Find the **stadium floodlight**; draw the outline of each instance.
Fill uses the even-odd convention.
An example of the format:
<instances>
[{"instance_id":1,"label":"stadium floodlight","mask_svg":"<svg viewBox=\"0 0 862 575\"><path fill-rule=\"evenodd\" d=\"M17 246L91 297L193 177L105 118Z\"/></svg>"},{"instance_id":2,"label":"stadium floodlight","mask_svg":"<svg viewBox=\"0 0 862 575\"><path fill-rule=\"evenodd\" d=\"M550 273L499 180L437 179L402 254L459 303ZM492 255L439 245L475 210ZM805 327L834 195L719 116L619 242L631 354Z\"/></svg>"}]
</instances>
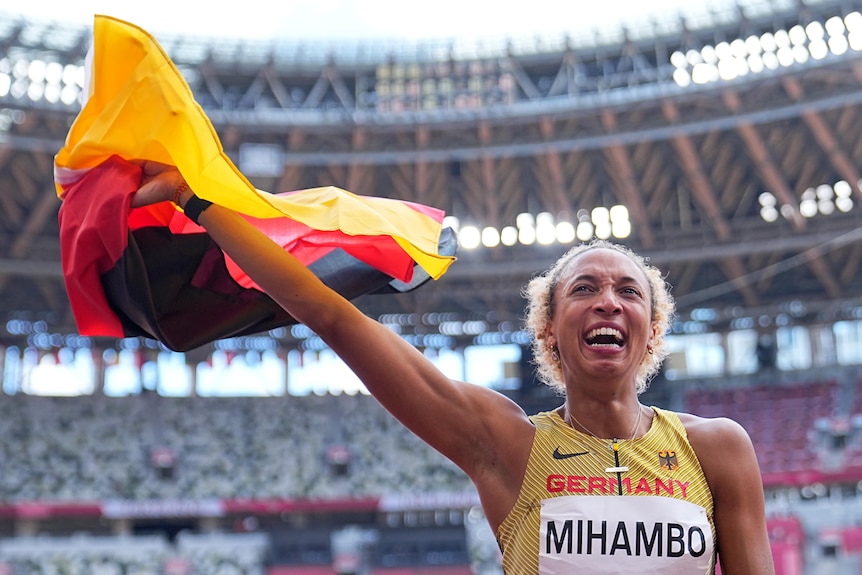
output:
<instances>
[{"instance_id":1,"label":"stadium floodlight","mask_svg":"<svg viewBox=\"0 0 862 575\"><path fill-rule=\"evenodd\" d=\"M481 239L482 245L488 248L493 248L500 244L500 232L494 227L489 226L482 229L481 235Z\"/></svg>"},{"instance_id":2,"label":"stadium floodlight","mask_svg":"<svg viewBox=\"0 0 862 575\"><path fill-rule=\"evenodd\" d=\"M537 215L536 220L536 238L537 242L543 245L548 245L553 244L556 240L556 227L555 227L553 215L548 212L542 212Z\"/></svg>"},{"instance_id":3,"label":"stadium floodlight","mask_svg":"<svg viewBox=\"0 0 862 575\"><path fill-rule=\"evenodd\" d=\"M676 84L681 87L685 87L689 86L692 80L690 75L683 69L677 68L673 73L673 79Z\"/></svg>"},{"instance_id":4,"label":"stadium floodlight","mask_svg":"<svg viewBox=\"0 0 862 575\"><path fill-rule=\"evenodd\" d=\"M37 102L43 99L44 91L44 85L40 82L31 82L27 88L27 95L30 100L34 102Z\"/></svg>"},{"instance_id":5,"label":"stadium floodlight","mask_svg":"<svg viewBox=\"0 0 862 575\"><path fill-rule=\"evenodd\" d=\"M777 200L771 192L762 192L758 197L758 202L761 206L760 215L763 220L770 223L776 221L779 215L787 219L792 219L797 213L803 217L810 218L820 215L828 216L836 212L846 213L853 209L854 203L852 198L853 189L849 183L844 180L840 180L831 185L823 184L809 188L802 193L798 207L787 204L778 205Z\"/></svg>"},{"instance_id":6,"label":"stadium floodlight","mask_svg":"<svg viewBox=\"0 0 862 575\"><path fill-rule=\"evenodd\" d=\"M63 66L57 62L51 62L46 65L44 76L45 81L51 84L61 84L63 77Z\"/></svg>"},{"instance_id":7,"label":"stadium floodlight","mask_svg":"<svg viewBox=\"0 0 862 575\"><path fill-rule=\"evenodd\" d=\"M848 212L852 209L854 204L852 199L849 197L838 197L835 201L836 208L840 211L844 213Z\"/></svg>"},{"instance_id":8,"label":"stadium floodlight","mask_svg":"<svg viewBox=\"0 0 862 575\"><path fill-rule=\"evenodd\" d=\"M821 60L825 58L829 53L829 49L827 43L822 40L817 40L811 42L808 47L811 57L817 60Z\"/></svg>"},{"instance_id":9,"label":"stadium floodlight","mask_svg":"<svg viewBox=\"0 0 862 575\"><path fill-rule=\"evenodd\" d=\"M733 50L728 42L719 42L715 47L715 53L719 61L729 59L734 57Z\"/></svg>"},{"instance_id":10,"label":"stadium floodlight","mask_svg":"<svg viewBox=\"0 0 862 575\"><path fill-rule=\"evenodd\" d=\"M563 244L570 244L575 240L576 236L574 227L569 221L561 221L556 224L556 238L558 243Z\"/></svg>"},{"instance_id":11,"label":"stadium floodlight","mask_svg":"<svg viewBox=\"0 0 862 575\"><path fill-rule=\"evenodd\" d=\"M713 64L717 63L718 59L719 59L714 48L708 45L702 48L700 52L704 63Z\"/></svg>"},{"instance_id":12,"label":"stadium floodlight","mask_svg":"<svg viewBox=\"0 0 862 575\"><path fill-rule=\"evenodd\" d=\"M770 192L762 192L758 197L758 201L762 207L774 207L777 203L774 195Z\"/></svg>"},{"instance_id":13,"label":"stadium floodlight","mask_svg":"<svg viewBox=\"0 0 862 575\"><path fill-rule=\"evenodd\" d=\"M70 105L77 101L81 92L76 87L67 85L62 88L60 96L60 100L66 105Z\"/></svg>"},{"instance_id":14,"label":"stadium floodlight","mask_svg":"<svg viewBox=\"0 0 862 575\"><path fill-rule=\"evenodd\" d=\"M29 61L24 59L19 59L13 63L11 71L14 78L18 79L27 78L29 71Z\"/></svg>"},{"instance_id":15,"label":"stadium floodlight","mask_svg":"<svg viewBox=\"0 0 862 575\"><path fill-rule=\"evenodd\" d=\"M609 209L609 217L611 221L629 221L629 212L626 206L621 204L616 204Z\"/></svg>"},{"instance_id":16,"label":"stadium floodlight","mask_svg":"<svg viewBox=\"0 0 862 575\"><path fill-rule=\"evenodd\" d=\"M775 37L772 33L767 33L760 35L759 41L761 48L764 53L773 53L777 50L778 46Z\"/></svg>"},{"instance_id":17,"label":"stadium floodlight","mask_svg":"<svg viewBox=\"0 0 862 575\"><path fill-rule=\"evenodd\" d=\"M804 28L800 25L795 25L788 31L788 35L791 43L794 46L803 46L807 41L807 36Z\"/></svg>"},{"instance_id":18,"label":"stadium floodlight","mask_svg":"<svg viewBox=\"0 0 862 575\"><path fill-rule=\"evenodd\" d=\"M829 51L835 55L840 56L846 53L849 48L848 40L843 36L831 36L828 42Z\"/></svg>"},{"instance_id":19,"label":"stadium floodlight","mask_svg":"<svg viewBox=\"0 0 862 575\"><path fill-rule=\"evenodd\" d=\"M44 81L46 76L45 74L47 65L44 61L38 59L30 61L27 67L27 76L30 80L32 82L40 83Z\"/></svg>"},{"instance_id":20,"label":"stadium floodlight","mask_svg":"<svg viewBox=\"0 0 862 575\"><path fill-rule=\"evenodd\" d=\"M852 195L852 189L849 183L844 180L838 180L833 186L834 193L838 197L848 197Z\"/></svg>"},{"instance_id":21,"label":"stadium floodlight","mask_svg":"<svg viewBox=\"0 0 862 575\"><path fill-rule=\"evenodd\" d=\"M500 229L493 227L463 226L458 233L461 247L465 249L474 249L479 247L492 248L500 246L511 247L517 245L530 246L537 243L541 245L570 244L577 240L588 241L595 236L606 240L612 236L622 239L630 236L632 228L627 207L618 203L610 208L599 206L591 210L581 209L577 212L578 225L573 224L562 211L556 218L551 212L542 212L535 214L524 212L517 215L515 225L508 225ZM457 217L447 216L455 226L450 226L457 230Z\"/></svg>"},{"instance_id":22,"label":"stadium floodlight","mask_svg":"<svg viewBox=\"0 0 862 575\"><path fill-rule=\"evenodd\" d=\"M607 221L596 224L595 230L595 234L597 238L602 239L609 239L612 234L612 227L610 221Z\"/></svg>"},{"instance_id":23,"label":"stadium floodlight","mask_svg":"<svg viewBox=\"0 0 862 575\"><path fill-rule=\"evenodd\" d=\"M781 214L785 219L790 220L794 218L797 212L797 211L792 205L788 204L782 204L779 210Z\"/></svg>"},{"instance_id":24,"label":"stadium floodlight","mask_svg":"<svg viewBox=\"0 0 862 575\"><path fill-rule=\"evenodd\" d=\"M460 229L460 219L456 216L448 215L443 218L442 223L443 227L448 227L457 233Z\"/></svg>"},{"instance_id":25,"label":"stadium floodlight","mask_svg":"<svg viewBox=\"0 0 862 575\"><path fill-rule=\"evenodd\" d=\"M788 67L794 64L794 57L792 48L788 46L782 46L777 50L776 55L777 59L779 63L782 67Z\"/></svg>"},{"instance_id":26,"label":"stadium floodlight","mask_svg":"<svg viewBox=\"0 0 862 575\"><path fill-rule=\"evenodd\" d=\"M470 225L461 228L459 239L460 246L467 250L478 248L481 244L481 233L478 227Z\"/></svg>"},{"instance_id":27,"label":"stadium floodlight","mask_svg":"<svg viewBox=\"0 0 862 575\"><path fill-rule=\"evenodd\" d=\"M579 240L583 241L587 241L593 236L594 228L590 221L585 220L579 222L576 228L576 234Z\"/></svg>"},{"instance_id":28,"label":"stadium floodlight","mask_svg":"<svg viewBox=\"0 0 862 575\"><path fill-rule=\"evenodd\" d=\"M696 50L692 49L687 52L685 57L688 65L690 66L694 66L698 64L703 62L702 53Z\"/></svg>"},{"instance_id":29,"label":"stadium floodlight","mask_svg":"<svg viewBox=\"0 0 862 575\"><path fill-rule=\"evenodd\" d=\"M619 239L624 239L630 236L631 232L631 223L627 220L622 220L620 221L615 221L611 223L611 232L613 236Z\"/></svg>"},{"instance_id":30,"label":"stadium floodlight","mask_svg":"<svg viewBox=\"0 0 862 575\"><path fill-rule=\"evenodd\" d=\"M862 13L855 11L849 13L844 17L843 21L846 28L849 33L862 32Z\"/></svg>"},{"instance_id":31,"label":"stadium floodlight","mask_svg":"<svg viewBox=\"0 0 862 575\"><path fill-rule=\"evenodd\" d=\"M761 218L766 222L770 223L775 222L778 218L779 213L774 206L764 206L760 211Z\"/></svg>"},{"instance_id":32,"label":"stadium floodlight","mask_svg":"<svg viewBox=\"0 0 862 575\"><path fill-rule=\"evenodd\" d=\"M831 37L843 36L847 30L843 20L838 16L834 16L826 20L824 27L827 34Z\"/></svg>"},{"instance_id":33,"label":"stadium floodlight","mask_svg":"<svg viewBox=\"0 0 862 575\"><path fill-rule=\"evenodd\" d=\"M611 224L611 231L614 236L620 239L627 238L631 232L631 225L629 217L629 212L626 206L618 204L611 207L609 211L609 216Z\"/></svg>"},{"instance_id":34,"label":"stadium floodlight","mask_svg":"<svg viewBox=\"0 0 862 575\"><path fill-rule=\"evenodd\" d=\"M805 26L805 31L807 38L811 41L823 40L825 37L825 31L823 25L818 21L814 20Z\"/></svg>"},{"instance_id":35,"label":"stadium floodlight","mask_svg":"<svg viewBox=\"0 0 862 575\"><path fill-rule=\"evenodd\" d=\"M12 97L16 99L22 98L27 92L28 84L25 80L18 79L13 82L9 92Z\"/></svg>"},{"instance_id":36,"label":"stadium floodlight","mask_svg":"<svg viewBox=\"0 0 862 575\"><path fill-rule=\"evenodd\" d=\"M724 59L719 62L718 69L718 77L724 80L733 80L739 76L739 69L736 63L735 59Z\"/></svg>"},{"instance_id":37,"label":"stadium floodlight","mask_svg":"<svg viewBox=\"0 0 862 575\"><path fill-rule=\"evenodd\" d=\"M722 67L728 60L720 60L717 66L710 64L698 64L692 69L691 80L696 84L705 84L713 82L719 79Z\"/></svg>"},{"instance_id":38,"label":"stadium floodlight","mask_svg":"<svg viewBox=\"0 0 862 575\"><path fill-rule=\"evenodd\" d=\"M822 201L826 200L830 200L834 197L835 193L833 186L826 184L821 184L815 188L815 193L818 199Z\"/></svg>"},{"instance_id":39,"label":"stadium floodlight","mask_svg":"<svg viewBox=\"0 0 862 575\"><path fill-rule=\"evenodd\" d=\"M804 25L796 25L786 30L782 29L771 32L718 42L713 46L703 46L700 51L690 49L686 52L677 51L671 55L670 62L674 68L672 79L679 87L686 87L692 84L701 85L723 80L730 81L751 73L757 74L765 71L807 63L811 60L821 61L831 55L842 56L849 50L862 50L862 13L852 12L843 18L834 15L824 22L815 20Z\"/></svg>"},{"instance_id":40,"label":"stadium floodlight","mask_svg":"<svg viewBox=\"0 0 862 575\"><path fill-rule=\"evenodd\" d=\"M603 206L599 206L594 208L590 213L591 220L593 224L597 226L601 224L610 222L610 213L609 209Z\"/></svg>"},{"instance_id":41,"label":"stadium floodlight","mask_svg":"<svg viewBox=\"0 0 862 575\"><path fill-rule=\"evenodd\" d=\"M730 43L730 47L731 53L733 57L739 59L744 58L748 55L748 51L744 40L740 38L736 38Z\"/></svg>"},{"instance_id":42,"label":"stadium floodlight","mask_svg":"<svg viewBox=\"0 0 862 575\"><path fill-rule=\"evenodd\" d=\"M818 209L815 191L809 187L802 195L800 205L800 213L803 217L810 218L817 214Z\"/></svg>"},{"instance_id":43,"label":"stadium floodlight","mask_svg":"<svg viewBox=\"0 0 862 575\"><path fill-rule=\"evenodd\" d=\"M52 104L56 104L60 99L62 89L59 85L51 83L52 84L46 84L44 90L44 99L48 102Z\"/></svg>"},{"instance_id":44,"label":"stadium floodlight","mask_svg":"<svg viewBox=\"0 0 862 575\"><path fill-rule=\"evenodd\" d=\"M501 231L500 236L500 240L503 245L509 247L516 245L518 242L518 229L513 226L505 226Z\"/></svg>"},{"instance_id":45,"label":"stadium floodlight","mask_svg":"<svg viewBox=\"0 0 862 575\"><path fill-rule=\"evenodd\" d=\"M835 193L835 205L838 210L843 213L849 212L853 207L852 195L853 191L849 183L848 183L842 179L834 184L833 189Z\"/></svg>"},{"instance_id":46,"label":"stadium floodlight","mask_svg":"<svg viewBox=\"0 0 862 575\"><path fill-rule=\"evenodd\" d=\"M670 58L670 62L677 70L682 69L686 69L687 65L686 55L679 51L676 51L671 54Z\"/></svg>"},{"instance_id":47,"label":"stadium floodlight","mask_svg":"<svg viewBox=\"0 0 862 575\"><path fill-rule=\"evenodd\" d=\"M530 213L525 212L517 215L516 220L516 225L519 229L528 228L533 228L535 225L535 220L534 215Z\"/></svg>"},{"instance_id":48,"label":"stadium floodlight","mask_svg":"<svg viewBox=\"0 0 862 575\"><path fill-rule=\"evenodd\" d=\"M65 65L63 69L61 77L62 82L67 85L84 85L79 83L79 76L83 69L81 67L73 65Z\"/></svg>"},{"instance_id":49,"label":"stadium floodlight","mask_svg":"<svg viewBox=\"0 0 862 575\"><path fill-rule=\"evenodd\" d=\"M752 54L746 59L746 63L748 68L752 73L756 74L760 73L764 70L765 66L763 59L759 54Z\"/></svg>"},{"instance_id":50,"label":"stadium floodlight","mask_svg":"<svg viewBox=\"0 0 862 575\"><path fill-rule=\"evenodd\" d=\"M541 212L537 214L535 219L537 228L546 226L553 225L554 221L553 215L549 212Z\"/></svg>"},{"instance_id":51,"label":"stadium floodlight","mask_svg":"<svg viewBox=\"0 0 862 575\"><path fill-rule=\"evenodd\" d=\"M760 39L756 35L752 35L745 39L745 49L749 55L760 55L763 51L763 47Z\"/></svg>"},{"instance_id":52,"label":"stadium floodlight","mask_svg":"<svg viewBox=\"0 0 862 575\"><path fill-rule=\"evenodd\" d=\"M518 240L520 244L527 246L534 244L536 241L536 232L535 228L531 227L525 227L523 228L519 228L518 236Z\"/></svg>"},{"instance_id":53,"label":"stadium floodlight","mask_svg":"<svg viewBox=\"0 0 862 575\"><path fill-rule=\"evenodd\" d=\"M536 229L536 241L541 245L550 245L556 243L556 230L554 226L545 226Z\"/></svg>"}]
</instances>

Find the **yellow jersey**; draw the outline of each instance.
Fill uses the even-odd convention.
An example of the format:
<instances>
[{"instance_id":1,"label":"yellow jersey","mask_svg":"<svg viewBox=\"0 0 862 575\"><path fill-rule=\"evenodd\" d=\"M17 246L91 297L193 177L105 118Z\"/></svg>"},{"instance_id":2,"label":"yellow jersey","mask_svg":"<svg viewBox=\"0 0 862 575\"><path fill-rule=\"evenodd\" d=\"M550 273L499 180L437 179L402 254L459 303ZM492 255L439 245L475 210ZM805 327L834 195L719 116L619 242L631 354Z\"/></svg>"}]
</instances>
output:
<instances>
[{"instance_id":1,"label":"yellow jersey","mask_svg":"<svg viewBox=\"0 0 862 575\"><path fill-rule=\"evenodd\" d=\"M601 439L581 432L568 425L555 410L531 416L536 432L519 498L499 528L497 538L502 552L504 572L508 575L659 573L666 575L713 574L715 569L716 555L713 498L700 464L677 414L653 406L654 416L650 429L641 437L624 440Z\"/></svg>"}]
</instances>

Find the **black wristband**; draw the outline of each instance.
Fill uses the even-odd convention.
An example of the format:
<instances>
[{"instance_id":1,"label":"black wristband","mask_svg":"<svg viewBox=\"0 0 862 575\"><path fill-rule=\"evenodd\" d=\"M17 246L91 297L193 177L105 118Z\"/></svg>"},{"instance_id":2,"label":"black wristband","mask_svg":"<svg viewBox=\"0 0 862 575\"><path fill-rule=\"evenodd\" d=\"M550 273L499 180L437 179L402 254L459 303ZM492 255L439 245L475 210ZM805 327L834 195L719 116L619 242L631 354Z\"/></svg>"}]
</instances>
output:
<instances>
[{"instance_id":1,"label":"black wristband","mask_svg":"<svg viewBox=\"0 0 862 575\"><path fill-rule=\"evenodd\" d=\"M202 212L212 205L212 202L200 198L193 194L186 203L183 209L186 216L195 223L199 224L198 220Z\"/></svg>"}]
</instances>

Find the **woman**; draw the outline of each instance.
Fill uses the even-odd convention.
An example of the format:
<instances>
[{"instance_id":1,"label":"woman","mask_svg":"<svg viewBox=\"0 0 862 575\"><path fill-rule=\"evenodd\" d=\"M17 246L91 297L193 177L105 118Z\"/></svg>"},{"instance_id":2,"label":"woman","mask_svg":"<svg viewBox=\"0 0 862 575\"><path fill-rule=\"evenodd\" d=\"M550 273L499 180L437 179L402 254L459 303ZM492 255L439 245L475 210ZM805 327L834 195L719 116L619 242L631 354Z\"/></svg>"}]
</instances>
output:
<instances>
[{"instance_id":1,"label":"woman","mask_svg":"<svg viewBox=\"0 0 862 575\"><path fill-rule=\"evenodd\" d=\"M629 251L609 243L577 247L527 288L530 301L528 322L542 378L565 392L565 403L555 411L530 417L512 400L487 388L450 380L417 350L323 284L301 264L247 224L237 213L195 198L176 169L147 164L133 207L172 199L197 221L237 264L295 318L318 334L361 379L371 394L404 425L459 466L474 482L487 518L500 543L506 573L704 573L714 572L716 551L725 575L773 573L760 473L750 439L739 425L727 419L706 419L642 406L637 397L664 357L663 337L674 307L659 273Z\"/></svg>"}]
</instances>

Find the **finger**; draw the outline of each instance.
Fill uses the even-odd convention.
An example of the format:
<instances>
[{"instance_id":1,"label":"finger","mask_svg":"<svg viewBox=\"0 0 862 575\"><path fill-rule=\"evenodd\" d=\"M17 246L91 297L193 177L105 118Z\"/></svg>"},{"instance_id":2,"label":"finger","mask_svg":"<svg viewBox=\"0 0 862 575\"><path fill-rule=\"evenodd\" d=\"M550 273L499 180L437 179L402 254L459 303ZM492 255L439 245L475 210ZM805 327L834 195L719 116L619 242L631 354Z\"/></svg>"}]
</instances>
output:
<instances>
[{"instance_id":1,"label":"finger","mask_svg":"<svg viewBox=\"0 0 862 575\"><path fill-rule=\"evenodd\" d=\"M160 191L161 186L158 181L152 180L143 184L133 195L131 201L131 206L135 208L160 202L165 200L164 193Z\"/></svg>"},{"instance_id":2,"label":"finger","mask_svg":"<svg viewBox=\"0 0 862 575\"><path fill-rule=\"evenodd\" d=\"M142 182L146 182L160 177L164 175L170 175L175 171L177 176L179 173L175 166L152 161L144 161L142 165Z\"/></svg>"},{"instance_id":3,"label":"finger","mask_svg":"<svg viewBox=\"0 0 862 575\"><path fill-rule=\"evenodd\" d=\"M157 174L172 166L168 164L163 163L150 160L144 160L139 162L144 172L152 174Z\"/></svg>"},{"instance_id":4,"label":"finger","mask_svg":"<svg viewBox=\"0 0 862 575\"><path fill-rule=\"evenodd\" d=\"M177 188L183 181L182 177L176 169L166 170L149 179L145 179L132 198L132 207L139 207L172 199Z\"/></svg>"}]
</instances>

